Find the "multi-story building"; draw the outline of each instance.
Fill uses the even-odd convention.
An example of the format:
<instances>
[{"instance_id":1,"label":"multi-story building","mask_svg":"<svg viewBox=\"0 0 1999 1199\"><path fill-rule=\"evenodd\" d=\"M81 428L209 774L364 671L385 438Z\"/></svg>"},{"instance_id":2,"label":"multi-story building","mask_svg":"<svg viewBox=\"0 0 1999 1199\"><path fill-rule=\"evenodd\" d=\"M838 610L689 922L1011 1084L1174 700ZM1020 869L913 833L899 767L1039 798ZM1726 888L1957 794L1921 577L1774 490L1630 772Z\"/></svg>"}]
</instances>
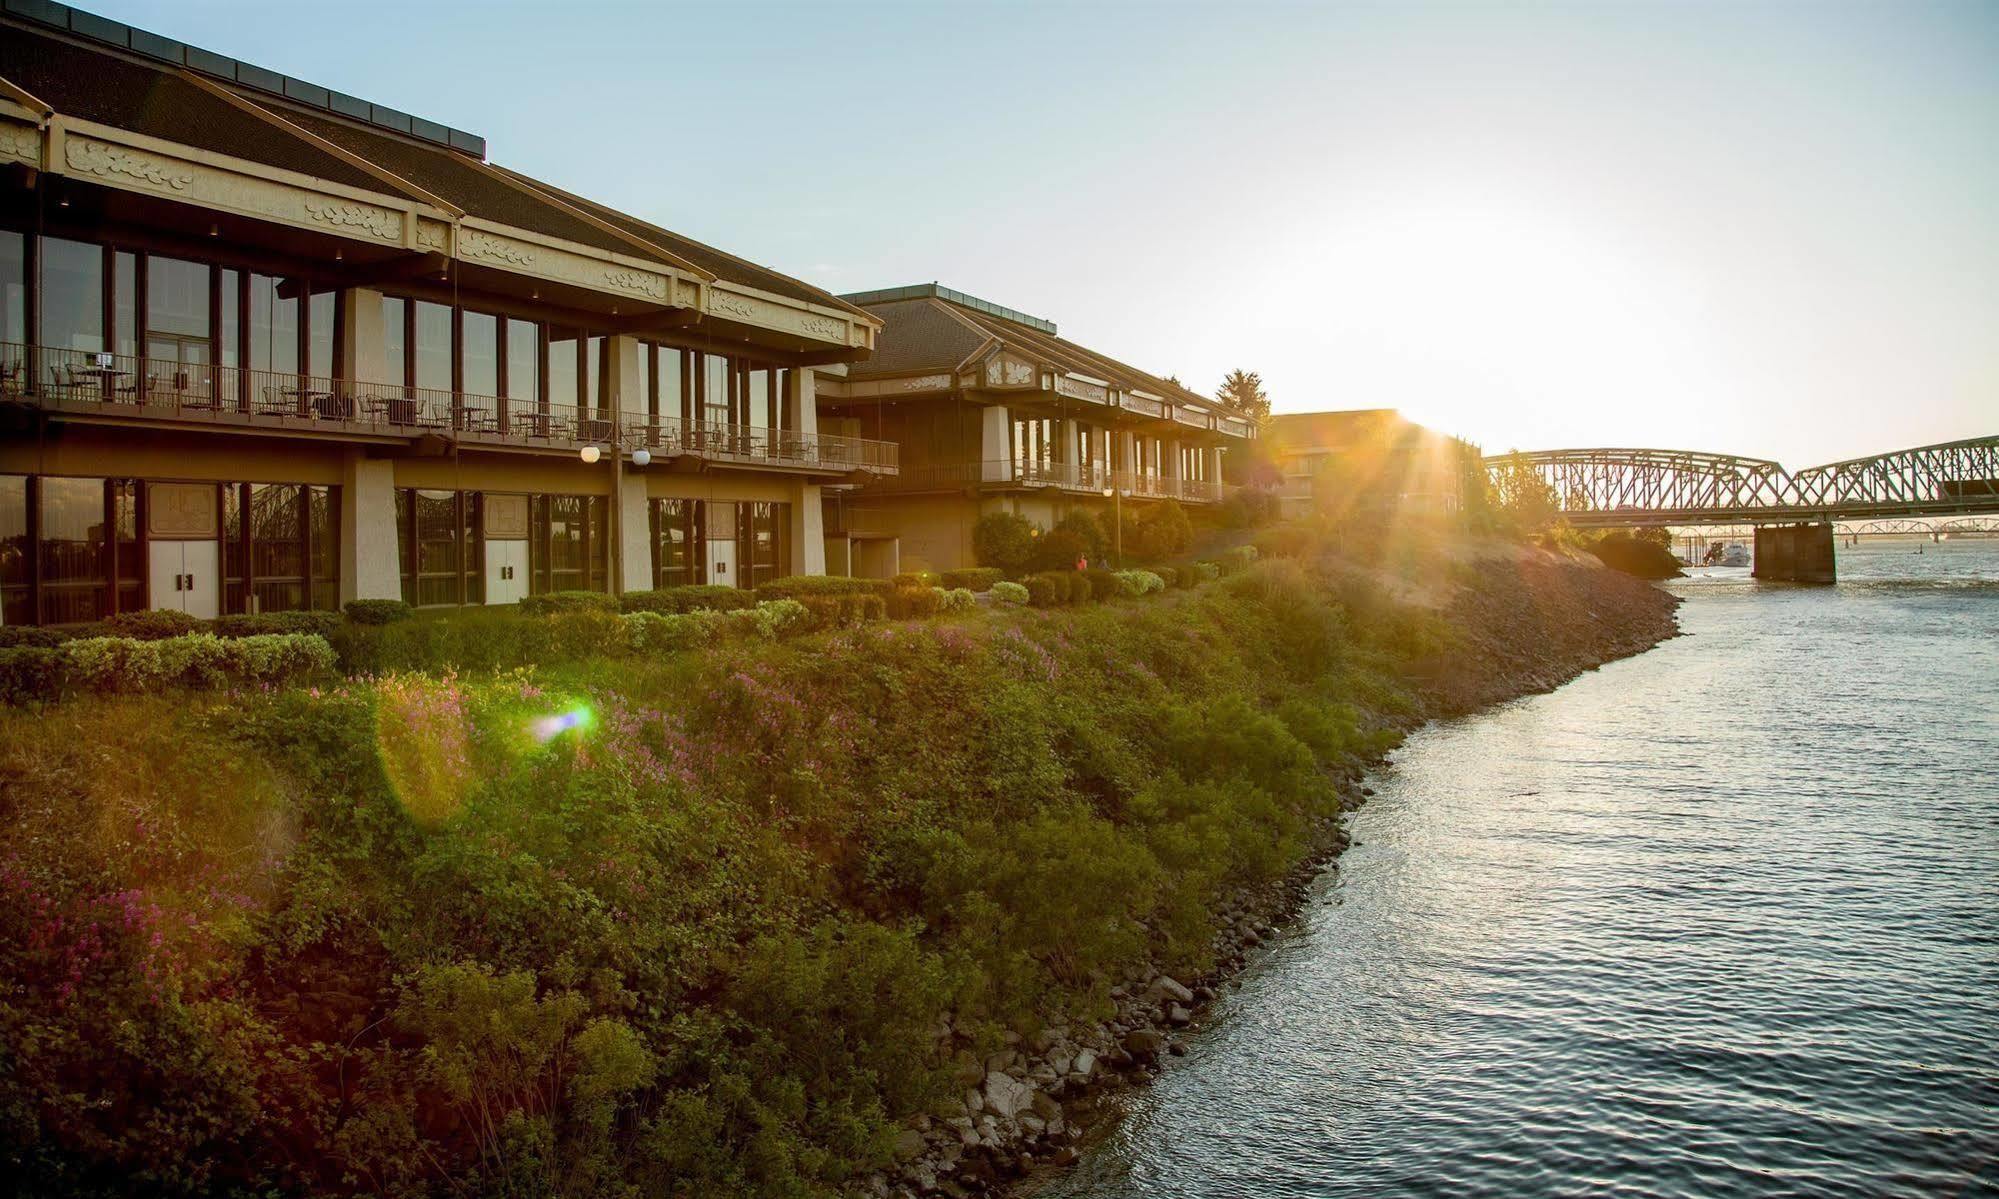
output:
<instances>
[{"instance_id":1,"label":"multi-story building","mask_svg":"<svg viewBox=\"0 0 1999 1199\"><path fill-rule=\"evenodd\" d=\"M825 292L488 161L483 138L50 2L9 3L0 19L0 616L7 624L79 622L130 609L176 607L200 615L333 606L347 598L400 596L422 606L508 602L528 593L574 588L629 589L702 581L752 585L775 574L823 571L821 486L894 474L895 444L820 432L814 368L868 358L882 318Z\"/></svg>"},{"instance_id":2,"label":"multi-story building","mask_svg":"<svg viewBox=\"0 0 1999 1199\"><path fill-rule=\"evenodd\" d=\"M1434 513L1454 511L1461 507L1464 454L1475 451L1464 442L1403 418L1394 408L1278 414L1272 417L1261 450L1279 474L1280 515L1290 519L1322 511L1378 514L1387 511Z\"/></svg>"},{"instance_id":3,"label":"multi-story building","mask_svg":"<svg viewBox=\"0 0 1999 1199\"><path fill-rule=\"evenodd\" d=\"M1046 527L1074 508L1099 513L1117 504L1166 501L1206 506L1222 498L1221 459L1224 448L1255 436L1255 426L1205 397L1058 336L1055 324L930 283L843 296L883 323L879 352L869 360L823 371L817 387L821 426L849 436L891 440L900 446L899 470L826 489L828 566L832 572L879 576L900 569L942 569L972 563L971 530L982 513L1013 510Z\"/></svg>"}]
</instances>

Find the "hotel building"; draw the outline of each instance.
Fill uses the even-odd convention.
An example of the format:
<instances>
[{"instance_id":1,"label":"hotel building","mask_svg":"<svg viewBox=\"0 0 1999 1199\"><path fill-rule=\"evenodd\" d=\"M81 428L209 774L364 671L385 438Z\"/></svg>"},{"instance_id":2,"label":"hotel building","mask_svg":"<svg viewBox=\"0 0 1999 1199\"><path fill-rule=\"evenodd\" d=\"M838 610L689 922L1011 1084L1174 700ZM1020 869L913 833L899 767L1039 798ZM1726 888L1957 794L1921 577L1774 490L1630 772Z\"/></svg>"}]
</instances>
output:
<instances>
[{"instance_id":1,"label":"hotel building","mask_svg":"<svg viewBox=\"0 0 1999 1199\"><path fill-rule=\"evenodd\" d=\"M704 581L749 586L777 575L825 570L822 491L831 484L870 493L898 472L897 441L925 423L853 419L855 398L880 372L836 381L843 435L820 424L819 370L867 364L889 315L820 290L488 161L481 137L43 0L8 0L0 17L0 617L7 624L84 622L131 609L180 608L198 616L335 606L354 597L400 597L423 607L505 602L558 589L626 590ZM1011 447L1012 411L1041 422L1032 437L1075 437L1064 412L1111 414L1148 389L1156 426L1171 430L1183 405L1208 443L1220 436L1205 408L1072 355L1035 354L1011 334L992 354L954 359L942 396L1005 396L981 453L1040 465L1109 458ZM1186 480L1159 438L1143 478Z\"/></svg>"},{"instance_id":2,"label":"hotel building","mask_svg":"<svg viewBox=\"0 0 1999 1199\"><path fill-rule=\"evenodd\" d=\"M1122 502L1212 504L1222 497L1222 451L1255 436L1255 426L1207 398L1059 336L1055 324L932 283L843 296L882 324L880 350L870 359L823 369L816 388L822 428L857 438L888 439L900 447L899 470L868 475L825 491L828 570L865 576L972 564L971 528L984 512L1012 510L1047 527L1071 510L1100 512Z\"/></svg>"}]
</instances>

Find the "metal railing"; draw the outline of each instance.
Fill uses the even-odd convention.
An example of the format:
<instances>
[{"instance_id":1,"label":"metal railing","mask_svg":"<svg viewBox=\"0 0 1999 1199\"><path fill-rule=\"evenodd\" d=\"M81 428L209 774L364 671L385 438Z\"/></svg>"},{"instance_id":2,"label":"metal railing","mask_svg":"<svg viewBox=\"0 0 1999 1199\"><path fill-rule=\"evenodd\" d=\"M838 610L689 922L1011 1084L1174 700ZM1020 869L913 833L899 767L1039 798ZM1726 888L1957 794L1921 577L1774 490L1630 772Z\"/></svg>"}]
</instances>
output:
<instances>
[{"instance_id":1,"label":"metal railing","mask_svg":"<svg viewBox=\"0 0 1999 1199\"><path fill-rule=\"evenodd\" d=\"M670 456L687 455L713 460L753 464L814 467L894 473L898 466L899 443L826 434L806 435L784 429L669 418L639 417L625 421L622 444L628 449L644 448L653 454Z\"/></svg>"},{"instance_id":2,"label":"metal railing","mask_svg":"<svg viewBox=\"0 0 1999 1199\"><path fill-rule=\"evenodd\" d=\"M746 426L640 418L619 422L601 409L464 392L55 347L0 343L0 398L34 402L46 409L81 414L402 437L441 434L461 441L568 446L621 444L629 450L645 446L661 457L684 453L743 463L894 472L899 447L893 442L823 435L813 437Z\"/></svg>"},{"instance_id":3,"label":"metal railing","mask_svg":"<svg viewBox=\"0 0 1999 1199\"><path fill-rule=\"evenodd\" d=\"M982 486L996 488L1048 488L1101 496L1114 488L1129 498L1169 498L1192 502L1213 502L1222 498L1223 488L1219 482L1200 480L1178 480L1140 472L1113 471L1099 464L1052 463L1003 459L986 461L928 464L902 469L895 478L881 480L869 485L876 492L914 492Z\"/></svg>"}]
</instances>

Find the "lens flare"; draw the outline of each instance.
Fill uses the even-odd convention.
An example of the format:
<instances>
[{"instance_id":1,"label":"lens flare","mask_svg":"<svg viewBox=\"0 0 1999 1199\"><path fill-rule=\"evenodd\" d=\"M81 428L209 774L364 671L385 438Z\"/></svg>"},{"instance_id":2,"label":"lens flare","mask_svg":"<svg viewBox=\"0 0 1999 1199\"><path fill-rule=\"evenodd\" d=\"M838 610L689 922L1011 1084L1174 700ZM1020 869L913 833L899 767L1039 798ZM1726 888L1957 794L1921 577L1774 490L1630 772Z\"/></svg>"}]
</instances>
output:
<instances>
[{"instance_id":1,"label":"lens flare","mask_svg":"<svg viewBox=\"0 0 1999 1199\"><path fill-rule=\"evenodd\" d=\"M579 706L566 712L539 717L530 723L530 733L539 744L546 744L566 731L588 728L593 719L593 715L587 706Z\"/></svg>"}]
</instances>

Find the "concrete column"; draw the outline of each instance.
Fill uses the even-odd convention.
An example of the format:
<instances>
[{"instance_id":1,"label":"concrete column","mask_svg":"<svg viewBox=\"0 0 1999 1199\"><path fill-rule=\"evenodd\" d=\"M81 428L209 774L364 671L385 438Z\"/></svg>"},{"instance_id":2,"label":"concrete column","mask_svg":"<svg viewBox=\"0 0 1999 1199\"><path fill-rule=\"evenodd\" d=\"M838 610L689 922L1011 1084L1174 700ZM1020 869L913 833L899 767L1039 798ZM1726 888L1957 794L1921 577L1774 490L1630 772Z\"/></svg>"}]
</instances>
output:
<instances>
[{"instance_id":1,"label":"concrete column","mask_svg":"<svg viewBox=\"0 0 1999 1199\"><path fill-rule=\"evenodd\" d=\"M344 344L339 349L349 382L399 384L403 380L387 378L381 292L363 288L348 288L341 292L343 307Z\"/></svg>"},{"instance_id":2,"label":"concrete column","mask_svg":"<svg viewBox=\"0 0 1999 1199\"><path fill-rule=\"evenodd\" d=\"M617 510L617 534L620 551L616 591L650 590L653 586L654 573L653 546L651 539L646 481L643 471L631 470L623 475L615 502Z\"/></svg>"},{"instance_id":3,"label":"concrete column","mask_svg":"<svg viewBox=\"0 0 1999 1199\"><path fill-rule=\"evenodd\" d=\"M401 599L399 534L395 518L394 465L392 460L366 458L360 450L350 451L343 462L340 525L340 601L357 599Z\"/></svg>"},{"instance_id":4,"label":"concrete column","mask_svg":"<svg viewBox=\"0 0 1999 1199\"><path fill-rule=\"evenodd\" d=\"M995 405L981 409L981 479L985 481L1002 482L1012 479L1010 411L1007 407Z\"/></svg>"},{"instance_id":5,"label":"concrete column","mask_svg":"<svg viewBox=\"0 0 1999 1199\"><path fill-rule=\"evenodd\" d=\"M1214 446L1203 450L1206 461L1206 477L1212 488L1218 488L1222 479L1222 465L1223 449L1219 446Z\"/></svg>"},{"instance_id":6,"label":"concrete column","mask_svg":"<svg viewBox=\"0 0 1999 1199\"><path fill-rule=\"evenodd\" d=\"M1161 457L1161 475L1167 495L1178 497L1182 495L1182 466L1180 452L1181 443L1176 439L1167 439L1162 442L1160 451Z\"/></svg>"},{"instance_id":7,"label":"concrete column","mask_svg":"<svg viewBox=\"0 0 1999 1199\"><path fill-rule=\"evenodd\" d=\"M1117 430L1113 432L1114 450L1113 470L1133 475L1137 471L1135 434L1128 430Z\"/></svg>"},{"instance_id":8,"label":"concrete column","mask_svg":"<svg viewBox=\"0 0 1999 1199\"><path fill-rule=\"evenodd\" d=\"M816 436L818 425L816 398L816 385L817 371L801 366L790 371L790 382L785 399L785 426L801 437L808 438Z\"/></svg>"},{"instance_id":9,"label":"concrete column","mask_svg":"<svg viewBox=\"0 0 1999 1199\"><path fill-rule=\"evenodd\" d=\"M790 499L790 538L793 549L793 560L788 567L793 574L822 575L827 573L827 565L821 487L815 484L799 483Z\"/></svg>"},{"instance_id":10,"label":"concrete column","mask_svg":"<svg viewBox=\"0 0 1999 1199\"><path fill-rule=\"evenodd\" d=\"M610 338L607 349L608 359L605 365L608 406L613 420L621 425L623 416L644 416L647 412L643 370L644 360L643 347L635 336L621 335Z\"/></svg>"}]
</instances>

